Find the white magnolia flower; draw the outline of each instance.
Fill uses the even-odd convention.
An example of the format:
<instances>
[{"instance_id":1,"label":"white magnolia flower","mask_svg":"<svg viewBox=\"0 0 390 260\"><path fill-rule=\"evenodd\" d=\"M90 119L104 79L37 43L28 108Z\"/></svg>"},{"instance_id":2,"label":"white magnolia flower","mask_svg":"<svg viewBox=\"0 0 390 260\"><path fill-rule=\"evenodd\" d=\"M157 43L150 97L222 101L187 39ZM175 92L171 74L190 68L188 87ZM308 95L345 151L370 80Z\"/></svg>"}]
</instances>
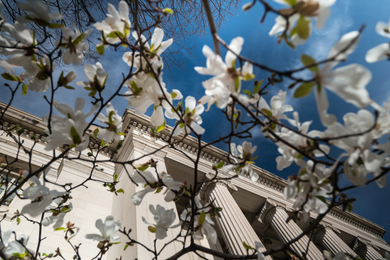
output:
<instances>
[{"instance_id":1,"label":"white magnolia flower","mask_svg":"<svg viewBox=\"0 0 390 260\"><path fill-rule=\"evenodd\" d=\"M82 33L77 29L75 25L73 25L74 31L70 28L65 26L61 28L62 32L61 47L68 48L63 54L62 59L65 64L70 65L68 64L79 65L82 63L84 57L83 52L88 52L89 44L85 41L92 32L92 28ZM55 44L57 44L61 41L59 41Z\"/></svg>"},{"instance_id":2,"label":"white magnolia flower","mask_svg":"<svg viewBox=\"0 0 390 260\"><path fill-rule=\"evenodd\" d=\"M82 110L84 108L85 100L82 98L77 98L75 103L75 107L74 109L65 103L61 104L57 101L53 101L53 107L66 117L54 115L51 116L51 134L48 129L44 131L48 135L45 140L49 143L45 146L45 150L52 150L62 145L66 145L75 146L76 151L81 151L87 148L89 144L89 136L83 134L88 124L85 119L92 114L97 108L97 106L92 107L89 113L84 114ZM49 115L43 116L43 123L48 125L49 121Z\"/></svg>"},{"instance_id":3,"label":"white magnolia flower","mask_svg":"<svg viewBox=\"0 0 390 260\"><path fill-rule=\"evenodd\" d=\"M154 219L156 223L157 224L153 224L154 228L155 228L156 238L159 239L163 239L167 236L167 232L168 228L175 228L181 225L180 224L179 222L177 225L172 225L176 218L176 213L175 215L174 209L167 210L163 207L159 205L157 205L155 209L154 205L149 205L149 209L154 216ZM142 217L143 222L147 224L150 224L146 221L145 217Z\"/></svg>"},{"instance_id":4,"label":"white magnolia flower","mask_svg":"<svg viewBox=\"0 0 390 260\"><path fill-rule=\"evenodd\" d=\"M25 56L29 56L35 52L35 50L31 49L6 48L4 46L12 47L19 46L17 47L26 48L33 47L35 44L34 40L33 33L25 24L20 23L16 21L13 25L6 23L2 25L2 29L6 34L0 35L0 43L3 47L0 49L0 53L4 55L20 54L24 54ZM31 59L31 57L26 57L26 59ZM28 53L30 55L25 55Z\"/></svg>"},{"instance_id":5,"label":"white magnolia flower","mask_svg":"<svg viewBox=\"0 0 390 260\"><path fill-rule=\"evenodd\" d=\"M376 129L364 134L340 139L332 140L333 144L347 152L340 155L342 157L348 157L344 164L344 172L349 180L356 185L361 186L366 184L366 177L367 173L372 173L376 175L380 173L383 160L386 154L378 154L371 151L371 146L374 140L379 136L377 130ZM339 123L336 123L328 127L328 129L324 132L326 137L334 137L346 135L351 135L364 132L371 128L375 122L373 115L368 110L359 110L357 114L352 113L348 113L343 117L344 121L344 126Z\"/></svg>"},{"instance_id":6,"label":"white magnolia flower","mask_svg":"<svg viewBox=\"0 0 390 260\"><path fill-rule=\"evenodd\" d=\"M130 172L130 176L133 182L140 185L144 187L142 190L135 193L131 196L132 202L136 205L140 205L144 197L147 193L155 191L155 188L150 185L149 184L154 184L158 182L158 181L154 174L148 170L141 171L137 170L138 171L134 171ZM147 186L145 187L146 184L148 184Z\"/></svg>"},{"instance_id":7,"label":"white magnolia flower","mask_svg":"<svg viewBox=\"0 0 390 260\"><path fill-rule=\"evenodd\" d=\"M9 241L11 236L13 236L12 230L7 230L9 231L4 232L1 237L3 243L6 247L4 252L3 250L4 254L10 258L8 259L12 259L15 257L21 257L21 259L28 259L24 257L28 257L30 253L34 254L34 251L28 248L27 247L28 242L29 240L29 236L25 236L24 234L18 236L17 240L8 242Z\"/></svg>"},{"instance_id":8,"label":"white magnolia flower","mask_svg":"<svg viewBox=\"0 0 390 260\"><path fill-rule=\"evenodd\" d=\"M328 99L324 87L333 92L345 101L354 105L359 108L363 108L369 105L372 101L369 96L366 86L371 80L372 76L371 72L364 66L357 64L351 64L346 66L333 69L341 60L345 60L349 54L353 52L357 45L359 34L357 30L344 35L333 47L329 53L328 58L333 58L339 53L335 61L329 62L322 66L317 75L317 78L319 86L314 88L318 111L323 125L328 126L334 123L336 120L334 115L329 115L327 112L329 105ZM348 47L349 46L348 50L340 53Z\"/></svg>"},{"instance_id":9,"label":"white magnolia flower","mask_svg":"<svg viewBox=\"0 0 390 260\"><path fill-rule=\"evenodd\" d=\"M35 217L43 213L50 204L52 203L53 199L63 195L68 192L59 192L56 190L51 190L44 185L43 186L36 176L32 176L29 180L33 185L23 190L23 197L26 199L30 199L31 203L24 206L21 211L21 214L28 214L33 217ZM27 171L23 171L23 177L26 178L29 173ZM47 169L43 174L47 173L49 169Z\"/></svg>"},{"instance_id":10,"label":"white magnolia flower","mask_svg":"<svg viewBox=\"0 0 390 260\"><path fill-rule=\"evenodd\" d=\"M336 0L319 0L315 1L311 0L301 0L295 1L273 0L281 4L286 4L290 5L290 9L281 9L284 13L289 14L294 14L289 17L289 28L287 28L288 34L290 35L291 39L294 44L303 44L311 34L311 18L314 18L316 21L316 28L320 29L324 27L326 20L330 16L330 11L329 7L333 5ZM275 20L275 24L269 33L270 36L276 35L285 31L287 24L285 17L279 16ZM302 34L299 32L306 31L306 33ZM301 29L297 30L298 26ZM302 27L306 28L305 31ZM295 5L291 5L292 2Z\"/></svg>"},{"instance_id":11,"label":"white magnolia flower","mask_svg":"<svg viewBox=\"0 0 390 260\"><path fill-rule=\"evenodd\" d=\"M179 90L175 89L169 94L162 79L161 74L158 82L155 78L145 74L142 71L130 80L125 82L129 89L125 94L127 97L129 106L134 108L137 114L144 114L149 106L153 104L154 108L153 113L151 117L151 123L154 127L158 127L164 124L165 119L164 116L163 108L166 110L171 110L171 105L173 100L178 100L183 97Z\"/></svg>"},{"instance_id":12,"label":"white magnolia flower","mask_svg":"<svg viewBox=\"0 0 390 260\"><path fill-rule=\"evenodd\" d=\"M129 7L125 1L120 1L118 5L118 12L113 5L109 3L107 8L109 13L105 15L107 17L104 21L95 23L94 25L96 29L103 32L106 42L113 44L117 43L121 41L127 41L130 32L131 24L129 18Z\"/></svg>"},{"instance_id":13,"label":"white magnolia flower","mask_svg":"<svg viewBox=\"0 0 390 260\"><path fill-rule=\"evenodd\" d=\"M207 238L210 243L215 245L217 242L217 233L213 227L214 223L210 217L206 215L204 220L202 223L200 220L200 216L202 215L199 215L195 216L195 225L197 229L197 231L193 233L193 237L194 239L203 240L205 234Z\"/></svg>"},{"instance_id":14,"label":"white magnolia flower","mask_svg":"<svg viewBox=\"0 0 390 260\"><path fill-rule=\"evenodd\" d=\"M107 216L104 222L100 219L97 220L95 224L96 228L99 229L99 230L101 234L87 234L86 233L85 238L94 240L102 242L105 242L112 243L117 241L121 238L118 236L112 236L120 229L121 225L121 221L119 220L115 223L113 216Z\"/></svg>"},{"instance_id":15,"label":"white magnolia flower","mask_svg":"<svg viewBox=\"0 0 390 260\"><path fill-rule=\"evenodd\" d=\"M196 134L201 135L205 133L205 129L200 126L203 122L200 116L204 111L204 106L200 104L197 105L195 98L189 95L185 100L185 110L182 116L184 123L182 120L178 121L178 125L177 125L173 135L179 135L180 133L187 134L191 132L189 125L193 129ZM178 120L181 118L172 110L167 109L165 115L169 118L174 118Z\"/></svg>"},{"instance_id":16,"label":"white magnolia flower","mask_svg":"<svg viewBox=\"0 0 390 260\"><path fill-rule=\"evenodd\" d=\"M48 226L54 223L53 228L54 229L55 229L62 226L63 224L65 215L70 212L73 208L72 204L70 201L69 205L62 205L58 208L59 204L60 205L62 201L61 197L53 200L54 204L56 205L49 205L47 209L53 210L52 211L52 215L42 220L42 225L44 226Z\"/></svg>"},{"instance_id":17,"label":"white magnolia flower","mask_svg":"<svg viewBox=\"0 0 390 260\"><path fill-rule=\"evenodd\" d=\"M26 85L31 90L38 92L45 92L50 88L51 84L51 79L50 77L52 72L55 67L54 64L51 66L50 60L45 54L38 62L31 59L32 58L21 54L16 54L6 61L17 68L21 66L26 70L20 74L20 78L29 78L29 79Z\"/></svg>"},{"instance_id":18,"label":"white magnolia flower","mask_svg":"<svg viewBox=\"0 0 390 260\"><path fill-rule=\"evenodd\" d=\"M51 20L60 20L62 19L62 15L58 12L51 12L50 9L50 0L45 3L40 0L26 0L26 2L19 2L18 1L17 6L27 14L26 16L18 16L17 21L24 23L28 23L32 21L41 26L45 24L45 26L49 24Z\"/></svg>"},{"instance_id":19,"label":"white magnolia flower","mask_svg":"<svg viewBox=\"0 0 390 260\"><path fill-rule=\"evenodd\" d=\"M151 192L153 192L157 189L162 190L162 185L158 180L162 179L163 184L167 186L167 190L165 194L165 201L169 202L173 200L176 196L175 191L179 191L182 186L186 184L174 181L172 177L168 174L164 172L162 174L159 179L155 176L152 172L146 169L142 171L139 170L130 172L130 176L133 182L140 185L143 189L139 191L134 193L131 197L132 201L136 206L140 205L145 195Z\"/></svg>"},{"instance_id":20,"label":"white magnolia flower","mask_svg":"<svg viewBox=\"0 0 390 260\"><path fill-rule=\"evenodd\" d=\"M390 47L389 43L383 43L373 48L368 51L365 57L366 61L370 63L376 62L390 57Z\"/></svg>"},{"instance_id":21,"label":"white magnolia flower","mask_svg":"<svg viewBox=\"0 0 390 260\"><path fill-rule=\"evenodd\" d=\"M138 73L130 79L125 81L124 85L128 87L129 91L125 92L125 98L129 100L128 105L135 109L136 114L144 114L150 105L153 104L153 100L147 95L145 90L151 85L158 83L155 80L144 73Z\"/></svg>"},{"instance_id":22,"label":"white magnolia flower","mask_svg":"<svg viewBox=\"0 0 390 260\"><path fill-rule=\"evenodd\" d=\"M154 71L157 73L158 68L162 69L163 65L161 55L173 42L172 38L166 41L163 41L164 35L164 31L160 28L156 27L154 31L153 36L152 34L150 46L145 36L141 34L139 38L139 32L135 31L132 34L137 42L137 46L143 46L145 53L144 53L148 60L153 66ZM146 60L144 56L143 56L138 52L127 52L123 55L123 59L128 65L138 69L142 68L147 70L150 69Z\"/></svg>"},{"instance_id":23,"label":"white magnolia flower","mask_svg":"<svg viewBox=\"0 0 390 260\"><path fill-rule=\"evenodd\" d=\"M332 187L328 184L322 183L331 175L331 170L326 168L325 165L315 164L311 161L306 162L304 161L299 161L298 165L302 167L299 172L299 177L293 175L288 178L288 186L284 190L284 198L287 200L296 198L293 208L299 211L303 205L303 215L304 219L308 219L310 210L313 210L320 214L325 213L328 207L324 199L330 196L327 194L332 191Z\"/></svg>"},{"instance_id":24,"label":"white magnolia flower","mask_svg":"<svg viewBox=\"0 0 390 260\"><path fill-rule=\"evenodd\" d=\"M97 116L97 119L101 121L103 123L108 125L108 127L103 129L100 129L98 133L98 137L101 139L105 140L107 142L111 142L111 140L123 140L124 136L122 132L122 117L118 115L116 111L113 107L111 103L109 101L105 107L107 115L109 116L106 116L101 113Z\"/></svg>"},{"instance_id":25,"label":"white magnolia flower","mask_svg":"<svg viewBox=\"0 0 390 260\"><path fill-rule=\"evenodd\" d=\"M238 152L241 152L240 157L246 160L251 160L253 153L257 150L257 146L253 146L252 148L252 143L250 142L244 141L242 145L243 146L239 145L237 147Z\"/></svg>"},{"instance_id":26,"label":"white magnolia flower","mask_svg":"<svg viewBox=\"0 0 390 260\"><path fill-rule=\"evenodd\" d=\"M172 100L178 100L182 98L180 91L174 89L172 93L169 94L162 79L162 73L163 63L161 55L172 43L172 39L163 42L164 32L161 28L156 28L152 36L150 46L145 37L134 30L133 35L138 46L143 46L144 53L142 54L138 52L126 52L123 56L123 60L130 66L137 69L138 73L131 79L126 81L124 85L128 86L129 91L125 93L126 97L129 101L129 106L134 108L137 114L144 114L149 106L154 104L154 110L151 119L151 124L156 128L163 125L165 121L163 113L163 107L167 110L171 110L170 102L172 105Z\"/></svg>"},{"instance_id":27,"label":"white magnolia flower","mask_svg":"<svg viewBox=\"0 0 390 260\"><path fill-rule=\"evenodd\" d=\"M185 183L181 182L174 181L174 180L171 175L168 174L164 172L162 174L162 180L164 184L167 188L165 198L164 198L166 202L168 202L172 201L176 198L176 194L174 191L178 192L184 185L185 187Z\"/></svg>"},{"instance_id":28,"label":"white magnolia flower","mask_svg":"<svg viewBox=\"0 0 390 260\"><path fill-rule=\"evenodd\" d=\"M285 104L286 99L287 95L287 92L279 90L278 94L272 97L270 103L270 107L267 103L263 97L260 97L258 108L269 116L278 121L282 119L288 119L286 115L284 113L293 111L293 107L290 105Z\"/></svg>"},{"instance_id":29,"label":"white magnolia flower","mask_svg":"<svg viewBox=\"0 0 390 260\"><path fill-rule=\"evenodd\" d=\"M382 22L378 22L375 29L376 29L376 32L380 35L385 37L390 38L390 20L389 18L389 23L385 24L387 23Z\"/></svg>"},{"instance_id":30,"label":"white magnolia flower","mask_svg":"<svg viewBox=\"0 0 390 260\"><path fill-rule=\"evenodd\" d=\"M252 147L252 143L244 141L242 145L238 145L236 149L236 143L230 143L230 151L231 155L230 158L234 164L225 165L221 169L222 174L226 174L230 171L237 171L240 169L241 174L248 175L251 179L251 180L255 182L259 179L259 175L253 171L251 161L257 158L252 156L256 150L257 146Z\"/></svg>"},{"instance_id":31,"label":"white magnolia flower","mask_svg":"<svg viewBox=\"0 0 390 260\"><path fill-rule=\"evenodd\" d=\"M390 57L390 47L389 43L383 43L369 50L366 55L366 61L370 63L376 62ZM388 24L382 22L378 22L376 26L376 32L382 36L389 38L390 38L390 19Z\"/></svg>"},{"instance_id":32,"label":"white magnolia flower","mask_svg":"<svg viewBox=\"0 0 390 260\"><path fill-rule=\"evenodd\" d=\"M80 81L76 82L77 85L85 88L90 91L96 91L100 92L103 91L108 75L104 70L101 64L102 63L97 62L96 65L94 65L86 64L84 67L84 71L86 75L88 81Z\"/></svg>"},{"instance_id":33,"label":"white magnolia flower","mask_svg":"<svg viewBox=\"0 0 390 260\"><path fill-rule=\"evenodd\" d=\"M200 100L202 104L208 102L208 109L214 102L220 108L225 108L231 100L230 96L232 93L236 94L240 92L241 88L241 80L250 80L254 78L253 71L253 67L251 63L246 62L241 69L236 67L236 55L240 54L244 41L243 37L236 37L230 42L229 49L225 57L225 62L223 62L221 57L213 52L209 47L205 45L202 50L207 59L206 64L206 68L199 67L195 67L195 69L199 74L206 75L212 75L214 77L202 83L205 89L206 96Z\"/></svg>"},{"instance_id":34,"label":"white magnolia flower","mask_svg":"<svg viewBox=\"0 0 390 260\"><path fill-rule=\"evenodd\" d=\"M214 223L211 219L206 213L206 212L210 211L210 207L206 207L201 204L199 198L195 197L196 212L200 214L195 215L194 224L197 230L192 235L194 239L202 240L205 234L210 243L215 244L217 243L217 233L213 227ZM181 215L181 219L188 222L191 221L192 210L191 206L183 211Z\"/></svg>"},{"instance_id":35,"label":"white magnolia flower","mask_svg":"<svg viewBox=\"0 0 390 260\"><path fill-rule=\"evenodd\" d=\"M294 126L296 126L301 135L294 132L285 128L281 128L280 132L275 133L283 140L286 140L287 142L295 147L298 147L307 154L312 156L319 157L324 156L324 152L326 155L330 150L328 146L321 144L319 146L320 149L316 148L316 146L312 144L311 140L302 135L304 135L306 135L311 138L322 137L323 133L319 131L315 130L308 132L309 128L312 122L308 121L301 124L299 121L299 116L297 112L294 112L293 115L295 119ZM277 169L280 170L290 166L294 162L299 162L302 158L302 154L297 151L288 145L280 141L275 143L278 147L278 151L281 155L276 158L277 165Z\"/></svg>"}]
</instances>

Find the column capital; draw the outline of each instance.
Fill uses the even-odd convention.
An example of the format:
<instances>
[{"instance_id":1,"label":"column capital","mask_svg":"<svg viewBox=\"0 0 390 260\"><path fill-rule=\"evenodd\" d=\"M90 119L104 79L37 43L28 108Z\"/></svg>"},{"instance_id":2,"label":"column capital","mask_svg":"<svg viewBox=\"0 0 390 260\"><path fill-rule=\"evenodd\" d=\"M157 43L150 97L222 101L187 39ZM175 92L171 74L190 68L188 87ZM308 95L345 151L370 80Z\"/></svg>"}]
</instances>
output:
<instances>
[{"instance_id":1,"label":"column capital","mask_svg":"<svg viewBox=\"0 0 390 260\"><path fill-rule=\"evenodd\" d=\"M336 233L339 233L340 235L341 232L338 228L334 227L334 225L330 223L323 221L321 221L316 229L316 230L315 234L316 233L322 229L330 229Z\"/></svg>"},{"instance_id":2,"label":"column capital","mask_svg":"<svg viewBox=\"0 0 390 260\"><path fill-rule=\"evenodd\" d=\"M379 248L370 241L366 239L359 236L357 236L355 240L354 246L354 250L356 251L360 249L363 246L371 246L376 249L379 250Z\"/></svg>"},{"instance_id":3,"label":"column capital","mask_svg":"<svg viewBox=\"0 0 390 260\"><path fill-rule=\"evenodd\" d=\"M213 174L208 173L207 175L206 173L206 179L207 179L203 185L200 190L200 197L202 201L209 201L209 196L211 191L218 185L225 186L229 191L231 193L238 191L238 188L234 185L228 180L223 180L217 179L219 180L214 180L212 179L216 176ZM220 177L226 177L224 176L223 176L219 174Z\"/></svg>"},{"instance_id":4,"label":"column capital","mask_svg":"<svg viewBox=\"0 0 390 260\"><path fill-rule=\"evenodd\" d=\"M323 221L321 221L319 225L317 227L314 234L313 239L314 241L322 246L327 250L333 255L335 256L337 253L342 252L348 253L354 257L356 256L356 253L335 233L337 232L341 232L331 224Z\"/></svg>"},{"instance_id":5,"label":"column capital","mask_svg":"<svg viewBox=\"0 0 390 260\"><path fill-rule=\"evenodd\" d=\"M268 214L271 209L279 207L285 209L286 211L286 205L278 201L268 198L267 199L260 213L257 217L257 218L260 222L265 224L267 221L266 215Z\"/></svg>"}]
</instances>

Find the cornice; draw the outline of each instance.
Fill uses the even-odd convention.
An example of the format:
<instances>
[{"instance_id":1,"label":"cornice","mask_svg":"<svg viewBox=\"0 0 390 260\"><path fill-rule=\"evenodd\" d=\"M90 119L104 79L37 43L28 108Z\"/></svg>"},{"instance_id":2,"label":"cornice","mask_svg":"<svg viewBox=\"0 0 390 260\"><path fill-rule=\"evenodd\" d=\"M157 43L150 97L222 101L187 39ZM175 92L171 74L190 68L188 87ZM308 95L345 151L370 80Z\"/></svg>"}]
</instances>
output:
<instances>
[{"instance_id":1,"label":"cornice","mask_svg":"<svg viewBox=\"0 0 390 260\"><path fill-rule=\"evenodd\" d=\"M36 141L37 143L46 144L45 139L46 136L45 131L47 127L42 123L42 119L26 112L11 106L7 110L3 117L3 124L0 129L0 130L4 130L18 126L23 127L24 129L20 136L28 139ZM100 153L111 158L115 153L118 143L117 141L112 143L108 146L101 149ZM98 149L99 143L90 141L89 148L94 149ZM96 128L95 126L91 126L87 131L90 135ZM6 104L0 101L0 109L2 110L6 108ZM59 148L62 149L67 146L64 146Z\"/></svg>"}]
</instances>

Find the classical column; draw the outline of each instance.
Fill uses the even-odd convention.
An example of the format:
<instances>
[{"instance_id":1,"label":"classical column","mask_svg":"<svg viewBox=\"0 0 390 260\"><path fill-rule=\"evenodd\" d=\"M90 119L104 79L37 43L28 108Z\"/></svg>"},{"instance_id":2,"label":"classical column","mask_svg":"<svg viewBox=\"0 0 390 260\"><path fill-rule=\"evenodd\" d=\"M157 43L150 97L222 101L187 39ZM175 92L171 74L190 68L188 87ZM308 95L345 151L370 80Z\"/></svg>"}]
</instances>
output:
<instances>
[{"instance_id":1,"label":"classical column","mask_svg":"<svg viewBox=\"0 0 390 260\"><path fill-rule=\"evenodd\" d=\"M257 241L261 242L259 238L232 196L230 191L237 191L237 188L227 181L213 182L203 187L201 195L202 199L206 201L212 201L216 207L221 207L220 217L214 219L217 223L221 231L223 239L228 248L229 253L236 255L246 255L247 251L243 245L243 241L254 248L255 248L254 242ZM273 258L267 255L266 260L270 260ZM260 251L265 251L265 247L264 249Z\"/></svg>"},{"instance_id":2,"label":"classical column","mask_svg":"<svg viewBox=\"0 0 390 260\"><path fill-rule=\"evenodd\" d=\"M286 211L283 206L268 199L266 202L260 215L260 221L264 223L268 223L272 228L275 232L279 238L281 242L285 243L295 238L303 232L298 225L292 220L287 223L288 215ZM309 242L309 238L305 235L300 239L296 242L291 245L292 250L294 250L297 254L301 254L302 252L306 252L308 244L309 244L308 250L307 259L323 259L323 254L317 248L312 241Z\"/></svg>"},{"instance_id":3,"label":"classical column","mask_svg":"<svg viewBox=\"0 0 390 260\"><path fill-rule=\"evenodd\" d=\"M315 242L319 243L321 245L327 250L334 256L338 253L340 252L344 252L349 254L354 257L357 255L335 232L341 232L326 224L324 224L321 228L316 231L314 238Z\"/></svg>"},{"instance_id":4,"label":"classical column","mask_svg":"<svg viewBox=\"0 0 390 260\"><path fill-rule=\"evenodd\" d=\"M355 244L354 249L359 256L367 260L376 260L381 259L384 257L371 245L370 241L368 241L359 237L356 240Z\"/></svg>"}]
</instances>

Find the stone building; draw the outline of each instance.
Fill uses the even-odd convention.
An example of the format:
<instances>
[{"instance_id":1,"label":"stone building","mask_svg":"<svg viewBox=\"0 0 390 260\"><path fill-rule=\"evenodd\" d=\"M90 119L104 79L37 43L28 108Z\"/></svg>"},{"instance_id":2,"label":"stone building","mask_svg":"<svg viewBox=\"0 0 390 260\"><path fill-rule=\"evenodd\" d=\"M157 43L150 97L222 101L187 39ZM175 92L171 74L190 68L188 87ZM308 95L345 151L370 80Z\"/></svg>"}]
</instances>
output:
<instances>
[{"instance_id":1,"label":"stone building","mask_svg":"<svg viewBox=\"0 0 390 260\"><path fill-rule=\"evenodd\" d=\"M104 148L98 159L100 161L93 172L91 163L81 160L60 160L53 163L47 177L50 181L60 184L71 183L76 186L89 177L100 181L91 181L72 192L73 210L65 216L65 222L70 221L80 228L79 234L71 240L74 246L80 244L80 255L85 259L93 257L98 253L97 242L85 239L84 235L90 233L98 233L95 224L96 219L105 219L107 215L113 215L127 230L131 229L130 236L148 246L153 247L155 234L148 232L147 225L141 219L143 215L148 222L154 222L149 210L149 204L160 205L173 210L179 215L189 202L183 199L176 202L165 202L163 196L147 194L140 206L134 206L129 196L143 187L136 186L130 181L124 168L109 162L110 158L120 161L126 161L143 156L139 162L145 162L151 159L157 161L158 172L166 171L177 181L186 181L188 185L192 184L194 177L193 161L197 151L196 139L189 137L174 144L177 149L163 148L167 144L159 138L150 137L149 117L134 114L131 110L127 109L123 115L125 139L121 147L115 142ZM293 204L293 200L283 200L283 189L287 184L285 180L258 167L253 168L260 177L255 183L243 172L229 182L211 183L200 188L199 195L202 201L214 201L215 205L222 208L221 217L215 220L219 238L216 246L211 244L205 239L196 242L204 246L235 254L247 254L242 241L254 247L254 241L261 241L267 249L276 247L300 234L305 227L305 223L286 222L287 212ZM308 259L323 259L322 252L326 249L333 254L342 251L371 260L382 258L386 252L390 252L390 247L382 238L386 231L382 227L356 214L336 208L322 220L319 227L311 234L310 244L307 235L291 247L298 252L305 251L309 243ZM44 150L44 126L39 118L10 106L4 118L4 127L20 126L24 128L21 138L25 147L33 147L33 136L37 141L33 149L31 160L32 172L51 160L53 153ZM1 223L1 232L11 229L18 233L31 236L27 247L35 250L40 228L22 218L19 225L11 219L16 209L20 209L26 202L16 197L8 200L6 205L0 205L0 211L7 216ZM29 158L25 152L19 151L18 162L5 166L5 158L10 161L17 156L18 144L9 136L0 132L0 156L3 160L3 166L16 177L20 169L27 170ZM64 231L56 231L50 226L42 229L44 239L40 251L48 254L53 252L60 245L63 256L67 259L73 259L74 252L71 247L64 239ZM209 146L202 151L198 167L197 177L200 181L213 176L212 164L226 160L227 153L213 146ZM147 250L140 246L129 247L123 252L124 242L113 246L106 255L106 259L114 259L120 256L124 259L149 259L153 257ZM103 182L112 182L114 174L118 174L119 178L118 188L124 189L125 193L116 196L103 186ZM159 259L165 259L182 248L182 243L176 242L168 245L166 249L159 255ZM167 240L157 241L157 248L174 237L180 232L179 228L169 229ZM283 253L276 253L271 259L290 259ZM192 253L184 256L179 259L199 259ZM67 157L76 158L80 155L72 149ZM167 138L170 127L158 135L163 138ZM200 254L207 259L221 259L207 254ZM88 159L86 150L79 158ZM55 188L55 184L46 184L50 189ZM174 224L179 223L178 216ZM317 217L312 213L311 218ZM6 106L1 103L2 109ZM57 154L62 151L58 149Z\"/></svg>"}]
</instances>

